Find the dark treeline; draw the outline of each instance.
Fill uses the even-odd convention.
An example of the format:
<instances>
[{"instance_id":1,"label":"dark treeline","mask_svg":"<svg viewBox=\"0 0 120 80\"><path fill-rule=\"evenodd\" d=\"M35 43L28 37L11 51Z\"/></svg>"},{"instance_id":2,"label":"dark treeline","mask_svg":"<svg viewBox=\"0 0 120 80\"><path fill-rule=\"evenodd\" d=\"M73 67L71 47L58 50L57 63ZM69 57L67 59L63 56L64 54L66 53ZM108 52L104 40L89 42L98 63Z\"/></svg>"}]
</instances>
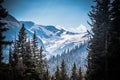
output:
<instances>
[{"instance_id":1,"label":"dark treeline","mask_svg":"<svg viewBox=\"0 0 120 80\"><path fill-rule=\"evenodd\" d=\"M47 60L46 61L45 57L42 52L43 52L42 46L40 49L38 45L36 33L34 32L32 40L30 41L31 40L27 38L27 33L24 31L26 30L23 24L22 27L19 32L18 37L18 39L15 39L14 44L13 42L13 46L12 50L10 47L9 56L9 63L10 71L12 75L10 75L10 79L12 78L14 80L35 80L33 79L38 80L47 80L45 79L49 78L49 73L47 76L48 71Z\"/></svg>"},{"instance_id":2,"label":"dark treeline","mask_svg":"<svg viewBox=\"0 0 120 80\"><path fill-rule=\"evenodd\" d=\"M60 66L61 67L57 66L56 67L55 73L51 76L51 80L83 80L84 79L84 75L83 77L81 66L78 70L77 68L75 63L74 63L71 71L71 75L69 75L67 69L66 70L66 65L64 59L63 59Z\"/></svg>"},{"instance_id":3,"label":"dark treeline","mask_svg":"<svg viewBox=\"0 0 120 80\"><path fill-rule=\"evenodd\" d=\"M80 44L75 46L75 47L71 49L67 49L62 52L61 54L57 54L56 56L52 56L49 60L48 63L50 72L53 73L55 72L56 65L60 66L61 63L64 58L64 62L66 63L66 68L69 76L71 73L71 71L73 66L72 66L75 61L77 68L80 68L81 66L84 75L86 68L85 64L86 66L87 64L87 59L86 61L87 53L86 48L88 44L87 43L89 42L83 42L85 43L80 43Z\"/></svg>"},{"instance_id":4,"label":"dark treeline","mask_svg":"<svg viewBox=\"0 0 120 80\"><path fill-rule=\"evenodd\" d=\"M56 70L54 74L50 75L49 71L48 70L47 62L44 55L42 53L42 47L40 48L39 49L36 35L35 31L32 39L30 42L30 39L27 39L27 33L24 31L26 30L23 24L19 32L17 40L15 37L15 40L13 42L12 48L10 48L9 53L9 62L10 63L6 64L1 61L2 64L0 66L1 66L0 68L1 70L0 75L0 79L3 80L82 80L83 78L83 76L81 68L79 69L77 69L76 65L74 62L71 75L68 75L65 62L63 61L65 60L62 60L60 68L59 66L56 66Z\"/></svg>"},{"instance_id":5,"label":"dark treeline","mask_svg":"<svg viewBox=\"0 0 120 80\"><path fill-rule=\"evenodd\" d=\"M7 13L6 9L3 8L1 4L3 1L4 0L0 0L0 80L49 80L49 74L48 69L47 62L45 58L45 57L42 52L43 52L42 46L41 48L39 48L37 40L37 37L35 31L33 37L31 41L27 37L26 29L25 28L23 24L21 28L20 30L17 39L16 37L14 41L5 41L6 36L5 38L4 33L5 32L10 29L5 25L8 24L3 21L2 21L6 16L7 18L8 12ZM9 63L7 63L3 62L4 59L3 54L6 54L2 51L4 51L4 47L8 45L11 45L9 52Z\"/></svg>"},{"instance_id":6,"label":"dark treeline","mask_svg":"<svg viewBox=\"0 0 120 80\"><path fill-rule=\"evenodd\" d=\"M68 75L68 74L64 60L62 60L60 68L59 66L56 66L56 69L54 74L50 74L48 70L47 60L46 59L44 54L43 56L43 49L38 47L37 37L35 32L34 32L32 40L30 41L29 37L28 39L27 36L26 30L24 26L23 24L19 32L18 37L17 39L16 36L14 42L13 40L13 45L10 47L9 52L9 63L4 63L1 59L0 72L0 80L82 80L83 78L82 70L80 66L80 69L77 69L76 65L74 62L71 75Z\"/></svg>"},{"instance_id":7,"label":"dark treeline","mask_svg":"<svg viewBox=\"0 0 120 80\"><path fill-rule=\"evenodd\" d=\"M92 6L92 10L90 11L89 16L91 20L91 22L90 24L92 28L93 33L94 33L91 40L90 40L88 48L89 49L88 62L88 68L86 76L86 80L120 80L119 74L120 70L120 0L94 0L96 4L95 6Z\"/></svg>"}]
</instances>

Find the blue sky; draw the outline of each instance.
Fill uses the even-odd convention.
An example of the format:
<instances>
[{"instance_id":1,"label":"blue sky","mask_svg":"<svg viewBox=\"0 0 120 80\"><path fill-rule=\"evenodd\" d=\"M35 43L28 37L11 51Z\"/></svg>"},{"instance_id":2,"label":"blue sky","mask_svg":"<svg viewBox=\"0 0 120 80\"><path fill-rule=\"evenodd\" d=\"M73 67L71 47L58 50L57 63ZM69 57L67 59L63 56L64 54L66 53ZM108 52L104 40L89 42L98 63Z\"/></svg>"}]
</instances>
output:
<instances>
[{"instance_id":1,"label":"blue sky","mask_svg":"<svg viewBox=\"0 0 120 80\"><path fill-rule=\"evenodd\" d=\"M90 7L93 3L93 1L91 0L5 0L4 7L6 7L10 14L14 16L17 20L22 21L20 20L25 21L32 21L38 24L45 25L59 25L65 27L77 27L81 25L82 24L86 26L88 26L87 21L88 19L89 21L88 13L91 9L91 7Z\"/></svg>"}]
</instances>

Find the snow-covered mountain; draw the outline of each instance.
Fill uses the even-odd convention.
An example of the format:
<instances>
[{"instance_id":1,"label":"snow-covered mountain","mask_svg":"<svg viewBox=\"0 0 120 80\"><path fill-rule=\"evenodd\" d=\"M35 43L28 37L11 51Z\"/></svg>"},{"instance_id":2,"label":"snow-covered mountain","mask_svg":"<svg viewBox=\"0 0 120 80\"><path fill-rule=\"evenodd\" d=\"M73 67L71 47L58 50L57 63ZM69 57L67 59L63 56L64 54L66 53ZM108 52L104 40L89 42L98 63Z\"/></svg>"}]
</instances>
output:
<instances>
[{"instance_id":1,"label":"snow-covered mountain","mask_svg":"<svg viewBox=\"0 0 120 80\"><path fill-rule=\"evenodd\" d=\"M55 70L56 65L60 65L62 59L65 59L66 64L68 69L70 70L72 67L73 62L77 62L76 63L78 67L83 66L83 68L86 63L87 51L87 49L86 51L89 35L85 26L81 25L77 28L71 28L68 30L67 30L62 27L57 25L57 26L50 25L44 26L46 25L40 25L33 23L35 22L29 21L20 21L16 20L13 16L9 15L3 21L7 23L7 25L5 26L9 27L10 30L9 30L3 34L6 36L6 40L13 40L14 42L15 36L17 37L19 31L23 23L26 29L27 35L31 40L34 32L35 30L38 38L39 47L40 46L42 46L44 50L44 53L48 55L46 56L49 60L48 63L50 67L49 68L49 69L52 74ZM74 51L74 52L69 53L65 54L63 54L64 51L69 49L71 51L75 50ZM77 47L78 45L82 45L79 47L80 48L74 49L76 45ZM8 54L4 54L5 58L8 59ZM54 60L53 56L57 56L56 57ZM4 51L9 51L7 50L6 50ZM59 58L58 56L59 54ZM83 69L85 69L84 67Z\"/></svg>"},{"instance_id":2,"label":"snow-covered mountain","mask_svg":"<svg viewBox=\"0 0 120 80\"><path fill-rule=\"evenodd\" d=\"M35 30L37 35L37 36L42 42L46 51L48 52L47 57L49 57L55 55L60 54L65 50L69 48L70 49L72 49L74 46L84 42L85 41L89 40L88 39L87 34L88 36L87 29L85 31L85 26L84 28L84 32L82 31L79 32L81 33L71 32L66 30L62 28L58 28L55 26L50 25L46 26L42 25L38 25L34 23L29 21L30 22L26 21L20 21L20 24L24 24L27 29L28 33L28 36L32 36L31 35ZM81 30L83 28L82 26Z\"/></svg>"},{"instance_id":3,"label":"snow-covered mountain","mask_svg":"<svg viewBox=\"0 0 120 80\"><path fill-rule=\"evenodd\" d=\"M86 73L87 58L86 60L88 53L88 51L86 50L88 43L86 40L85 42L75 46L74 48L70 50L70 49L65 50L60 56L59 54L56 56L54 56L50 58L48 62L49 66L49 71L54 74L56 70L56 68L57 64L60 68L62 60L64 59L64 63L65 62L68 74L71 75L68 73L71 73L73 65L73 63L76 63L77 69L79 69L81 67L84 73L85 71Z\"/></svg>"},{"instance_id":4,"label":"snow-covered mountain","mask_svg":"<svg viewBox=\"0 0 120 80\"><path fill-rule=\"evenodd\" d=\"M23 24L24 24L26 29L27 35L29 38L33 38L32 37L35 30L38 38L39 46L42 46L44 49L44 53L48 54L47 55L46 57L51 60L52 56L61 55L63 52L64 51L68 49L71 50L75 48L75 46L82 44L84 46L82 47L77 51L81 51L76 53L78 54L74 54L74 56L81 56L82 61L81 62L84 62L86 58L87 54L87 50L86 50L89 34L87 32L87 28L85 26L81 25L79 26L81 27L75 28L71 28L68 30L65 29L57 25L57 26L50 25L44 26L46 25L40 25L33 23L35 22L29 21L18 21L13 17L9 15L10 16L6 17L3 21L4 21L8 24L5 26L9 27L10 30L4 33L5 36L6 34L6 40L14 40L16 35L18 35L18 33L22 25ZM70 59L71 63L72 62L76 60L77 60L78 57L77 57L71 61ZM80 62L78 59L77 64L81 64ZM51 61L49 61L49 64L51 64ZM52 70L53 70L53 68L49 68ZM67 56L69 55L71 54L67 54ZM79 32L76 32L77 31ZM7 57L7 54L6 55ZM79 54L81 55L78 55ZM60 64L60 61L59 62Z\"/></svg>"}]
</instances>

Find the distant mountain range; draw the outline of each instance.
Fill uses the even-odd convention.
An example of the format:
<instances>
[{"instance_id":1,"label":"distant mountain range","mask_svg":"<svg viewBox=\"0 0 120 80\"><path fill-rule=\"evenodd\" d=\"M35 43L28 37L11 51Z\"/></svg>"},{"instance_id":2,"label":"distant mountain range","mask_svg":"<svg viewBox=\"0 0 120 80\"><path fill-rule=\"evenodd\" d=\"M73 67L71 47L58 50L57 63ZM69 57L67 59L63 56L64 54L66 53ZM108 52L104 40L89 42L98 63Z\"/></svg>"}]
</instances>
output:
<instances>
[{"instance_id":1,"label":"distant mountain range","mask_svg":"<svg viewBox=\"0 0 120 80\"><path fill-rule=\"evenodd\" d=\"M31 40L32 37L35 30L38 38L39 46L42 46L44 50L44 54L45 53L47 58L50 59L50 57L55 56L58 54L59 55L61 55L63 52L64 51L68 49L70 50L74 48L76 46L82 44L84 45L85 43L86 47L85 46L81 47L82 50L79 51L83 51L79 53L84 53L82 54L87 55L87 51L86 48L87 47L86 42L88 42L89 35L87 31L87 28L86 27L82 25L78 28L81 31L77 32L72 32L72 30L70 31L66 30L59 26L58 28L58 26L48 25L47 26L43 25L39 25L34 23L35 22L29 21L19 21L12 16L10 15L6 17L3 21L5 21L7 24L7 28L8 26L10 30L4 33L5 36L6 34L6 40L14 40L15 38L15 36L17 36L20 29L22 25L23 24L24 24L26 29L27 35ZM81 56L85 59L86 59L86 56ZM51 64L50 60L49 63ZM4 55L7 56L7 55L8 54ZM76 63L79 64L79 62ZM77 56L79 55L74 55Z\"/></svg>"},{"instance_id":2,"label":"distant mountain range","mask_svg":"<svg viewBox=\"0 0 120 80\"><path fill-rule=\"evenodd\" d=\"M10 30L5 33L6 37L7 35L6 39L9 40L14 40L15 38L15 36L17 36L22 24L24 24L26 29L27 35L28 37L32 38L32 36L35 30L38 38L39 46L41 46L45 49L43 50L49 53L48 54L49 56L54 55L56 55L62 53L64 50L70 48L68 49L72 49L75 45L82 43L83 41L88 39L87 35L88 37L87 28L85 31L85 26L81 26L81 30L84 28L84 31L80 31L81 32L76 33L74 32L68 31L59 27L58 29L56 26L50 25L46 26L42 25L38 25L31 21L19 21L12 16L10 15L6 17L4 21L7 22L7 28L8 26Z\"/></svg>"}]
</instances>

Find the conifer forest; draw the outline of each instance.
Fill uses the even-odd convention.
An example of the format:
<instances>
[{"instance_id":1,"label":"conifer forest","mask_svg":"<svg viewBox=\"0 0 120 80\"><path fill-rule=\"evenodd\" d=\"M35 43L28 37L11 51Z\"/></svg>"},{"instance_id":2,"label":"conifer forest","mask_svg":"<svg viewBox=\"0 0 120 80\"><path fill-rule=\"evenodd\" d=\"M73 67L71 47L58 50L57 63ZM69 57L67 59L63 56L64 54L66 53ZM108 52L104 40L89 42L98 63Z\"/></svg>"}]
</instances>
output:
<instances>
[{"instance_id":1,"label":"conifer forest","mask_svg":"<svg viewBox=\"0 0 120 80\"><path fill-rule=\"evenodd\" d=\"M76 26L76 30L73 30L74 28L67 30L62 27L55 26L51 25L46 26L35 24L34 22L28 21L18 21L16 17L17 16L11 15L12 8L8 7L10 8L5 7L5 3L7 3L7 0L0 0L0 80L120 80L120 0L93 0L88 8L90 8L90 10L86 13L89 19L90 20L85 20L90 28L84 27L86 26L81 25L80 28L80 32L74 32L78 30L79 30ZM47 6L46 1L51 1L57 4L57 1L61 1L58 5L60 9L71 1L73 1L70 5L66 6L71 8L71 13L67 13L66 17L61 13L57 14L65 17L62 17L60 16L66 24L65 19L69 18L68 16L73 13L72 10L71 6L73 3L75 7L74 1L75 2L83 2L86 1L86 5L89 4L89 0L33 0L17 0L16 1L23 2L21 5L22 9L18 10L15 15L24 13L25 17L26 16L30 13L30 10L25 16L25 10L22 11L23 8L22 6L28 3L25 1L33 1L30 6L34 7L33 2L34 5L34 1L41 1L41 6ZM56 16L57 13L51 13L53 12L44 14L44 16L46 15ZM40 12L47 12L47 8L41 7L44 9L40 9ZM29 18L33 17L38 14L32 14ZM16 4L18 3L13 2L16 0L14 0L13 1L12 3ZM81 4L77 3L75 4L78 5L82 5L82 3ZM17 10L17 5L16 6L15 4L14 9L16 8ZM27 4L24 8L28 8ZM72 18L76 16L77 14L72 16ZM57 22L57 19L52 21ZM62 4L62 6L59 6L59 4ZM52 17L52 19L55 19L55 17ZM55 9L55 7L51 8ZM78 17L76 18L80 18L82 17ZM80 14L83 15L84 17L84 14ZM66 9L65 6L64 9ZM25 19L24 16L23 19ZM65 1L66 3L63 2ZM50 5L53 6L55 5ZM49 7L48 10L49 12ZM39 14L40 15L43 13ZM74 24L74 19L73 22Z\"/></svg>"}]
</instances>

